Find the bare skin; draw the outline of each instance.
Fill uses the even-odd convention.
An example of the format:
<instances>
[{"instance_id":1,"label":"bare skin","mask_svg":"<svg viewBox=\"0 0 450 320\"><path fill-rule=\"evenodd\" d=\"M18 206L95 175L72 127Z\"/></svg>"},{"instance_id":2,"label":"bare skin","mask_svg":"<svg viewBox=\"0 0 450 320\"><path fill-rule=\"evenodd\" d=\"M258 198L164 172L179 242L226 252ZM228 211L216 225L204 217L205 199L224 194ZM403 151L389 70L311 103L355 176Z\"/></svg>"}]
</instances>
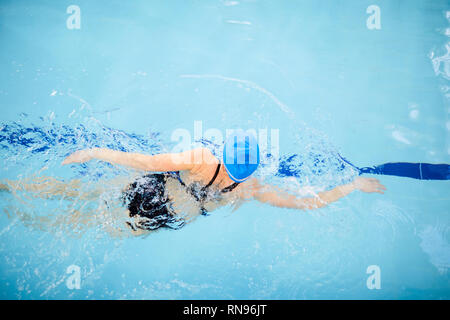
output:
<instances>
[{"instance_id":1,"label":"bare skin","mask_svg":"<svg viewBox=\"0 0 450 320\"><path fill-rule=\"evenodd\" d=\"M212 178L219 161L207 148L199 148L177 154L147 155L117 151L106 149L90 149L78 151L66 158L61 164L80 163L95 159L106 161L115 164L124 165L136 169L159 172L170 171L184 171L187 176L187 182L194 181L199 181L205 184ZM386 189L377 179L357 177L353 182L339 186L331 190L318 193L316 197L306 198L299 198L282 190L275 186L259 183L257 179L253 178L241 183L234 191L241 200L249 200L253 199L282 208L309 209L320 208L338 200L356 190L371 193L375 192L383 194ZM223 188L233 183L222 165L218 175L213 185Z\"/></svg>"},{"instance_id":2,"label":"bare skin","mask_svg":"<svg viewBox=\"0 0 450 320\"><path fill-rule=\"evenodd\" d=\"M196 182L206 185L210 181L216 170L219 161L207 148L199 148L180 153L149 155L130 153L99 148L80 150L67 157L61 164L65 165L85 162L95 159L131 168L137 170L136 175L142 175L142 171L151 172L162 172L179 171L185 184ZM377 179L357 177L350 183L336 187L330 190L315 194L311 197L300 197L287 192L276 186L262 183L255 178L251 178L241 183L231 192L225 193L221 201L212 201L205 203L205 208L210 211L226 205L232 205L236 208L241 205L244 201L255 200L278 207L305 210L321 208L357 190L369 193L375 192L383 194L386 189ZM26 191L45 199L56 198L76 201L83 200L95 200L104 192L106 187L116 186L123 190L133 181L135 177L123 177L86 190L80 180L65 182L52 178L45 177L27 181L8 181L4 184L0 184L0 189L15 191ZM167 192L176 212L183 212L185 218L191 221L199 215L199 203L189 195L177 180L171 179L166 182ZM128 217L128 209L99 205L93 214L108 219L112 215L120 217ZM211 188L222 189L234 183L222 165L217 176ZM76 222L89 225L89 220L78 210L73 210L70 215L61 222ZM123 230L119 230L112 227L108 232L116 236L123 234ZM23 221L29 221L31 217L19 212ZM148 232L141 230L131 232L135 235L140 235ZM41 221L44 226L46 221Z\"/></svg>"}]
</instances>

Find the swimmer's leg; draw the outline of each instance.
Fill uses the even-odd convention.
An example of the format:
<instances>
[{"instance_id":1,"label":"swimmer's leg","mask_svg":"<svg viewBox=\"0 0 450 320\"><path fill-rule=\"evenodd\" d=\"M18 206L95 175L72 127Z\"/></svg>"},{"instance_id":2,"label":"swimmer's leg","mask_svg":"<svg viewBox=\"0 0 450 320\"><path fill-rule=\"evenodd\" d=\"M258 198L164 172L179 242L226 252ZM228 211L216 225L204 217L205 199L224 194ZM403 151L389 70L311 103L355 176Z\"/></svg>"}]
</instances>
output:
<instances>
[{"instance_id":1,"label":"swimmer's leg","mask_svg":"<svg viewBox=\"0 0 450 320\"><path fill-rule=\"evenodd\" d=\"M77 179L66 181L59 180L52 177L38 177L26 178L19 180L4 180L0 184L0 191L5 190L13 192L18 191L23 191L30 192L33 196L45 199L87 200L96 200L104 193L115 188L123 191L136 177L132 175L130 176L121 176L105 181L87 183Z\"/></svg>"},{"instance_id":2,"label":"swimmer's leg","mask_svg":"<svg viewBox=\"0 0 450 320\"><path fill-rule=\"evenodd\" d=\"M112 208L101 202L95 207L89 206L85 206L86 202L80 207L65 209L61 208L55 213L48 214L44 216L33 214L33 211L28 212L21 208L14 206L8 206L3 209L9 218L17 217L26 227L34 230L56 234L63 232L68 235L77 237L83 235L87 230L91 229L102 230L110 236L114 238L122 238L142 235L146 232L133 231L124 223L130 217L127 209L118 206Z\"/></svg>"},{"instance_id":3,"label":"swimmer's leg","mask_svg":"<svg viewBox=\"0 0 450 320\"><path fill-rule=\"evenodd\" d=\"M440 164L418 163L413 163L399 162L397 163L387 163L380 165L372 167L368 167L360 168L360 174L369 174L390 175L395 176L406 177L423 180L450 180L450 164Z\"/></svg>"},{"instance_id":4,"label":"swimmer's leg","mask_svg":"<svg viewBox=\"0 0 450 320\"><path fill-rule=\"evenodd\" d=\"M5 180L0 185L0 190L7 190L12 192L21 191L25 191L30 193L34 196L46 199L62 198L70 200L77 199L87 200L94 199L100 195L101 193L99 188L83 191L83 183L79 180L71 180L66 182L50 177L35 177L33 178L28 178L20 180Z\"/></svg>"},{"instance_id":5,"label":"swimmer's leg","mask_svg":"<svg viewBox=\"0 0 450 320\"><path fill-rule=\"evenodd\" d=\"M52 213L44 215L38 215L33 213L33 208L26 209L15 206L8 206L2 209L9 218L17 217L25 226L32 229L46 232L57 233L63 230L70 233L75 234L84 229L94 226L98 219L96 219L97 210L89 209L82 205L81 207L73 208L62 208L58 209L57 213Z\"/></svg>"}]
</instances>

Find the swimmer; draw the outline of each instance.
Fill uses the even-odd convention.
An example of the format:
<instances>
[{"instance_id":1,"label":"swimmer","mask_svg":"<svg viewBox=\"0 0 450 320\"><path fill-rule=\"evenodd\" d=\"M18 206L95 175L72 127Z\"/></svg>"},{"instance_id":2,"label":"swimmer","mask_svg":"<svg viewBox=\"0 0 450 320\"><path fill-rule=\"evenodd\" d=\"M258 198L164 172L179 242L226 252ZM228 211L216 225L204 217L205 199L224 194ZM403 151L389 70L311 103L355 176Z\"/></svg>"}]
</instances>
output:
<instances>
[{"instance_id":1,"label":"swimmer","mask_svg":"<svg viewBox=\"0 0 450 320\"><path fill-rule=\"evenodd\" d=\"M124 166L140 171L139 176L132 181L123 182L121 200L123 204L122 213L128 217L126 224L135 235L161 228L177 229L201 215L205 215L222 206L229 204L236 208L246 201L255 200L277 207L304 210L309 210L321 208L342 198L357 190L368 193L378 193L383 194L386 189L377 179L357 177L350 183L338 186L330 190L317 193L310 197L303 197L287 192L276 186L263 183L252 176L260 164L259 146L254 136L241 130L236 130L224 143L222 159L216 158L208 148L198 148L183 152L152 155L125 152L99 148L80 150L68 156L61 164L66 165L88 162L95 159L118 165ZM51 178L47 178L39 184L20 184L22 189L49 197L54 196L91 200L100 195L100 190L80 194L81 182L76 180L67 183ZM3 189L15 185L11 181L3 186Z\"/></svg>"}]
</instances>

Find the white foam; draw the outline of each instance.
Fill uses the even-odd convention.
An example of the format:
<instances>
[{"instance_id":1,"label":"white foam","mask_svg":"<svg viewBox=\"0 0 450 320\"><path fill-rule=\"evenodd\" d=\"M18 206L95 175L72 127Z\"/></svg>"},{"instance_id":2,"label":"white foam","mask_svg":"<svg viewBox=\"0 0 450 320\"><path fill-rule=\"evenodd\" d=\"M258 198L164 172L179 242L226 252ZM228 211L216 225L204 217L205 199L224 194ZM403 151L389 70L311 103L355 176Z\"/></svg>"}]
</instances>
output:
<instances>
[{"instance_id":1,"label":"white foam","mask_svg":"<svg viewBox=\"0 0 450 320\"><path fill-rule=\"evenodd\" d=\"M225 6L235 6L239 4L239 2L237 1L225 1L223 2Z\"/></svg>"},{"instance_id":2,"label":"white foam","mask_svg":"<svg viewBox=\"0 0 450 320\"><path fill-rule=\"evenodd\" d=\"M446 43L445 47L447 51L444 55L434 57L435 55L434 53L430 53L430 57L433 57L432 60L433 68L436 75L437 76L441 76L448 80L450 80L450 42Z\"/></svg>"},{"instance_id":3,"label":"white foam","mask_svg":"<svg viewBox=\"0 0 450 320\"><path fill-rule=\"evenodd\" d=\"M408 139L404 137L402 133L399 131L394 131L392 132L392 136L396 141L409 145L413 144L408 140Z\"/></svg>"},{"instance_id":4,"label":"white foam","mask_svg":"<svg viewBox=\"0 0 450 320\"><path fill-rule=\"evenodd\" d=\"M227 23L234 24L247 25L251 25L251 22L247 21L231 20L226 20Z\"/></svg>"},{"instance_id":5,"label":"white foam","mask_svg":"<svg viewBox=\"0 0 450 320\"><path fill-rule=\"evenodd\" d=\"M419 114L419 110L415 109L413 110L411 110L409 114L409 117L414 120L418 119Z\"/></svg>"}]
</instances>

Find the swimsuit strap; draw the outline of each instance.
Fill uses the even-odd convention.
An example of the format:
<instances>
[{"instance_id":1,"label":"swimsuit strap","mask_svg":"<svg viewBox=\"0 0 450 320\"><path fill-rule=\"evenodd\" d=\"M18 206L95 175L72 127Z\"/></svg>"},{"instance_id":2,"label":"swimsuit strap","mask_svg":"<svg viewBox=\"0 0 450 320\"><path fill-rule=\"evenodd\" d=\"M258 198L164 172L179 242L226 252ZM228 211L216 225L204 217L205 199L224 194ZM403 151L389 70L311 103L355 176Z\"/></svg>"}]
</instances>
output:
<instances>
[{"instance_id":1,"label":"swimsuit strap","mask_svg":"<svg viewBox=\"0 0 450 320\"><path fill-rule=\"evenodd\" d=\"M182 186L187 187L186 185L181 178L180 173L179 171L175 171L177 172L173 172L174 177L175 176Z\"/></svg>"},{"instance_id":2,"label":"swimsuit strap","mask_svg":"<svg viewBox=\"0 0 450 320\"><path fill-rule=\"evenodd\" d=\"M215 180L216 179L220 169L221 163L219 163L217 167L214 175L210 182L201 189L206 190L209 186L213 185L212 184ZM235 182L229 186L222 189L221 192L225 193L231 191L239 185L239 182ZM178 171L174 172L172 172L178 180L179 181L181 185L186 187L186 185L182 180L180 176L180 172Z\"/></svg>"},{"instance_id":3,"label":"swimsuit strap","mask_svg":"<svg viewBox=\"0 0 450 320\"><path fill-rule=\"evenodd\" d=\"M212 184L215 180L216 179L220 169L221 165L221 163L219 163L216 170L214 175L210 182L205 186L201 189L206 190L209 186L213 185ZM222 189L221 192L225 193L231 191L239 185L239 183L237 182L235 182L229 186Z\"/></svg>"},{"instance_id":4,"label":"swimsuit strap","mask_svg":"<svg viewBox=\"0 0 450 320\"><path fill-rule=\"evenodd\" d=\"M203 191L201 199L197 194L193 194L196 199L200 202L200 209L201 215L208 215L208 213L204 206L205 195L204 191L205 192L208 187L212 185L212 184L215 180L216 179L220 169L221 164L219 163L214 174L214 175L208 184L204 186L201 190Z\"/></svg>"},{"instance_id":5,"label":"swimsuit strap","mask_svg":"<svg viewBox=\"0 0 450 320\"><path fill-rule=\"evenodd\" d=\"M216 179L220 169L221 165L221 163L219 163L217 167L214 175L210 182L201 189L206 190L209 186L213 185L212 184L215 180ZM225 193L231 191L239 185L239 184L240 183L236 182L231 185L222 189L221 192Z\"/></svg>"},{"instance_id":6,"label":"swimsuit strap","mask_svg":"<svg viewBox=\"0 0 450 320\"><path fill-rule=\"evenodd\" d=\"M228 192L232 191L235 188L240 184L237 182L236 182L231 185L222 189L221 192L225 193Z\"/></svg>"},{"instance_id":7,"label":"swimsuit strap","mask_svg":"<svg viewBox=\"0 0 450 320\"><path fill-rule=\"evenodd\" d=\"M207 211L204 207L205 195L206 189L210 187L216 179L218 175L221 165L220 161L215 171L214 175L207 185L201 188L202 193L201 191L200 195L195 192L190 191L191 193L200 204L200 210L202 215L208 215ZM231 191L240 183L236 182L231 185L221 190L222 193L230 192ZM175 176L179 181L182 185L190 189L181 179L179 171L175 171Z\"/></svg>"}]
</instances>

